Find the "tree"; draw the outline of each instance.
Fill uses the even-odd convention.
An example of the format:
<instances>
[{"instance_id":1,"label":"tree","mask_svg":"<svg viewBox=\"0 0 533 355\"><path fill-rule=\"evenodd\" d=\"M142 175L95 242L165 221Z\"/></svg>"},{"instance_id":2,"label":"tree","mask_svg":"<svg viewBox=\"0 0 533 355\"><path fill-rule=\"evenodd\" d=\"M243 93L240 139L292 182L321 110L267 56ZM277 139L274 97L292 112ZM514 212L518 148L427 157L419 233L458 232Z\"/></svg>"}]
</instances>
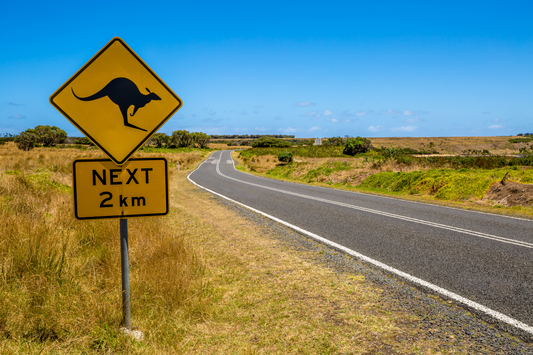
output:
<instances>
[{"instance_id":1,"label":"tree","mask_svg":"<svg viewBox=\"0 0 533 355\"><path fill-rule=\"evenodd\" d=\"M325 142L324 140L323 145L340 146L344 145L343 144L343 138L339 137L334 137L328 138Z\"/></svg>"},{"instance_id":2,"label":"tree","mask_svg":"<svg viewBox=\"0 0 533 355\"><path fill-rule=\"evenodd\" d=\"M152 139L154 142L156 146L156 148L162 148L164 144L166 146L168 145L171 138L164 133L157 133L153 135Z\"/></svg>"},{"instance_id":3,"label":"tree","mask_svg":"<svg viewBox=\"0 0 533 355\"><path fill-rule=\"evenodd\" d=\"M278 159L279 161L289 163L293 161L293 153L291 152L285 151L278 153Z\"/></svg>"},{"instance_id":4,"label":"tree","mask_svg":"<svg viewBox=\"0 0 533 355\"><path fill-rule=\"evenodd\" d=\"M255 148L258 147L290 147L291 145L290 143L278 138L270 137L262 137L253 141L251 145Z\"/></svg>"},{"instance_id":5,"label":"tree","mask_svg":"<svg viewBox=\"0 0 533 355\"><path fill-rule=\"evenodd\" d=\"M195 144L200 148L207 148L210 141L211 137L205 133L201 132L194 132L190 134L193 142L193 144Z\"/></svg>"},{"instance_id":6,"label":"tree","mask_svg":"<svg viewBox=\"0 0 533 355\"><path fill-rule=\"evenodd\" d=\"M63 130L55 126L53 126L45 125L47 126L39 125L35 127L34 131L37 136L37 142L42 144L48 147L53 146L60 143L63 143L67 137L67 133Z\"/></svg>"},{"instance_id":7,"label":"tree","mask_svg":"<svg viewBox=\"0 0 533 355\"><path fill-rule=\"evenodd\" d=\"M177 147L188 147L192 145L193 141L191 135L188 131L184 130L177 130L172 133L171 142L171 144L175 145Z\"/></svg>"},{"instance_id":8,"label":"tree","mask_svg":"<svg viewBox=\"0 0 533 355\"><path fill-rule=\"evenodd\" d=\"M29 129L23 132L22 132L15 138L15 142L18 148L25 151L29 151L29 150L33 149L38 140L38 137L34 129Z\"/></svg>"},{"instance_id":9,"label":"tree","mask_svg":"<svg viewBox=\"0 0 533 355\"><path fill-rule=\"evenodd\" d=\"M359 153L363 153L369 150L371 145L371 141L368 139L364 138L357 136L359 137L353 138L348 138L346 142L346 144L343 151L343 154L349 155L353 156Z\"/></svg>"}]
</instances>

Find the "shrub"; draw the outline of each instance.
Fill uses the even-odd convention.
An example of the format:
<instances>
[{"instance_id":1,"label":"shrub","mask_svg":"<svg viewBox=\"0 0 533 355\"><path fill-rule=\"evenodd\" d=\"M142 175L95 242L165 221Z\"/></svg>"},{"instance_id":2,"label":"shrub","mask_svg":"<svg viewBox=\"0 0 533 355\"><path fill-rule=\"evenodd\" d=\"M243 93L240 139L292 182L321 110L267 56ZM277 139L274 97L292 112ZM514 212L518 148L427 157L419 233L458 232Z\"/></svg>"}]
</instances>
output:
<instances>
[{"instance_id":1,"label":"shrub","mask_svg":"<svg viewBox=\"0 0 533 355\"><path fill-rule=\"evenodd\" d=\"M29 151L29 150L33 149L38 140L38 136L37 135L33 129L29 129L23 132L22 132L15 138L15 142L18 148L25 151Z\"/></svg>"},{"instance_id":2,"label":"shrub","mask_svg":"<svg viewBox=\"0 0 533 355\"><path fill-rule=\"evenodd\" d=\"M389 148L383 148L382 146L381 155L386 159L384 160L391 159L396 159L402 156L404 153L402 149L403 148L393 148L395 147Z\"/></svg>"},{"instance_id":3,"label":"shrub","mask_svg":"<svg viewBox=\"0 0 533 355\"><path fill-rule=\"evenodd\" d=\"M157 148L161 148L168 145L171 137L168 136L164 133L157 133L153 135L151 140L153 141L156 147Z\"/></svg>"},{"instance_id":4,"label":"shrub","mask_svg":"<svg viewBox=\"0 0 533 355\"><path fill-rule=\"evenodd\" d=\"M335 137L327 138L327 140L323 141L323 143L321 144L327 145L338 146L342 146L343 144L343 138L339 137Z\"/></svg>"},{"instance_id":5,"label":"shrub","mask_svg":"<svg viewBox=\"0 0 533 355\"><path fill-rule=\"evenodd\" d=\"M371 145L371 141L368 139L360 137L355 137L357 138L348 138L346 142L346 144L343 151L343 154L349 155L353 156L359 153L363 153L369 150L369 149Z\"/></svg>"},{"instance_id":6,"label":"shrub","mask_svg":"<svg viewBox=\"0 0 533 355\"><path fill-rule=\"evenodd\" d=\"M293 161L293 155L292 153L287 151L283 151L278 154L278 159L279 161L289 163Z\"/></svg>"},{"instance_id":7,"label":"shrub","mask_svg":"<svg viewBox=\"0 0 533 355\"><path fill-rule=\"evenodd\" d=\"M192 133L191 134L192 142L200 148L207 148L210 141L211 137L205 133L199 132L194 132Z\"/></svg>"},{"instance_id":8,"label":"shrub","mask_svg":"<svg viewBox=\"0 0 533 355\"><path fill-rule=\"evenodd\" d=\"M74 143L80 145L94 145L94 144L91 140L86 137L83 137L75 139Z\"/></svg>"},{"instance_id":9,"label":"shrub","mask_svg":"<svg viewBox=\"0 0 533 355\"><path fill-rule=\"evenodd\" d=\"M54 126L44 125L39 125L35 127L34 132L37 136L38 142L47 147L53 146L57 144L62 143L66 140L67 136L66 132L58 127Z\"/></svg>"},{"instance_id":10,"label":"shrub","mask_svg":"<svg viewBox=\"0 0 533 355\"><path fill-rule=\"evenodd\" d=\"M290 143L278 138L271 137L267 136L268 137L262 137L253 141L251 145L255 148L262 148L269 147L267 148L276 147L280 147L282 148L291 146Z\"/></svg>"},{"instance_id":11,"label":"shrub","mask_svg":"<svg viewBox=\"0 0 533 355\"><path fill-rule=\"evenodd\" d=\"M172 133L171 140L171 144L175 146L176 147L188 147L192 145L193 141L191 135L188 131L184 130L177 130Z\"/></svg>"}]
</instances>

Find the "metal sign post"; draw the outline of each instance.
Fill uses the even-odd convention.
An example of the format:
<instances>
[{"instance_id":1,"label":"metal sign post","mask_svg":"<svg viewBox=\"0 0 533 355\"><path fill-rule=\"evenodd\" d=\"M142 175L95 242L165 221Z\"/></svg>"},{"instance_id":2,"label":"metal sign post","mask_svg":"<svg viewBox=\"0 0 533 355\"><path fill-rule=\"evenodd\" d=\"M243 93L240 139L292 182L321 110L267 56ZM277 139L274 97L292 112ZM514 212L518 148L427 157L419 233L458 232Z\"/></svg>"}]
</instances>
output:
<instances>
[{"instance_id":1,"label":"metal sign post","mask_svg":"<svg viewBox=\"0 0 533 355\"><path fill-rule=\"evenodd\" d=\"M128 236L127 219L120 219L120 233L121 255L122 286L122 293L123 315L123 326L127 329L131 329L130 297L129 274L128 246Z\"/></svg>"}]
</instances>

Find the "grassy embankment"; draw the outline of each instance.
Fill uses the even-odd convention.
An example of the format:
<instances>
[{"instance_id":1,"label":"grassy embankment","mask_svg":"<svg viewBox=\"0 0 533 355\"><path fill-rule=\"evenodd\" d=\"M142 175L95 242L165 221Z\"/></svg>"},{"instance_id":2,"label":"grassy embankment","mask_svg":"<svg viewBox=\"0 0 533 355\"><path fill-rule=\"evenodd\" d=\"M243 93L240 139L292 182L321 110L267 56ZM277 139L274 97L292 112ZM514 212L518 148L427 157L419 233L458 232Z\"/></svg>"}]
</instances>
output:
<instances>
[{"instance_id":1,"label":"grassy embankment","mask_svg":"<svg viewBox=\"0 0 533 355\"><path fill-rule=\"evenodd\" d=\"M508 207L486 198L486 193L492 185L503 180L529 184L533 183L533 159L529 157L518 158L514 157L490 155L482 156L460 156L399 154L387 157L377 151L373 151L353 157L342 155L342 147L318 146L316 147L270 148L252 149L233 154L237 162L237 168L270 177L305 183L394 196L446 205L529 217L533 217L533 210L529 205ZM497 137L496 142L489 141L485 146L475 143L469 147L466 139L459 141L462 151L479 151L491 147L497 147L497 151L517 154L519 149L527 143L510 143L508 137ZM395 143L404 148L411 148L418 145L420 150L435 149L438 145L425 145L406 137L403 144L400 139L390 139L389 148ZM276 155L282 151L291 151L294 156L294 162L287 164L280 163ZM458 151L457 145L443 146L449 152ZM498 138L506 138L505 142Z\"/></svg>"},{"instance_id":2,"label":"grassy embankment","mask_svg":"<svg viewBox=\"0 0 533 355\"><path fill-rule=\"evenodd\" d=\"M187 171L177 172L176 163L180 160L190 166L198 163L204 152L165 154L171 163L171 213L168 217L129 219L130 271L133 326L144 333L144 341L136 341L120 332L121 310L118 220L75 221L72 209L70 162L75 158L102 157L99 152L39 148L25 153L8 145L0 147L0 309L0 354L118 353L122 354L197 353L282 354L293 353L378 353L382 350L403 353L438 353L445 345L459 352L468 352L469 342L457 342L451 333L435 337L440 332L436 325L429 331L419 323L420 316L384 301L379 288L368 283L362 275L336 273L311 261L318 256L316 252L291 250L273 235L265 235L265 230L215 202L211 196L186 181Z\"/></svg>"}]
</instances>

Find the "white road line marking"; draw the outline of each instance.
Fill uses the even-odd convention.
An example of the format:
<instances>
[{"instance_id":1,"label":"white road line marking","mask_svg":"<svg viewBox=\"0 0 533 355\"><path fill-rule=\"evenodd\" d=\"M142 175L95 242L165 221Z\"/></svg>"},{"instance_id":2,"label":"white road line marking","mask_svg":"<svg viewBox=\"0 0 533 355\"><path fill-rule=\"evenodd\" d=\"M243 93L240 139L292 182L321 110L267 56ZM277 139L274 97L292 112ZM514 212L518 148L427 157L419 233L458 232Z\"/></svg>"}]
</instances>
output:
<instances>
[{"instance_id":1,"label":"white road line marking","mask_svg":"<svg viewBox=\"0 0 533 355\"><path fill-rule=\"evenodd\" d=\"M348 208L398 219L442 229L453 231L478 237L498 241L504 243L520 246L533 249L533 243L530 243L479 232L442 224L396 214L358 206L320 198L270 187L264 186L230 177L220 172L219 165L217 163L216 170L217 174L228 179L252 186L277 192L330 204L336 205Z\"/></svg>"},{"instance_id":2,"label":"white road line marking","mask_svg":"<svg viewBox=\"0 0 533 355\"><path fill-rule=\"evenodd\" d=\"M477 311L488 315L497 320L508 324L528 333L533 335L533 327L526 324L504 314L493 310L487 307L433 284L421 279L389 266L383 263L352 250L301 228L239 202L204 187L191 180L190 176L204 164L202 163L193 171L186 178L196 186L234 203L242 206L250 210L286 226L325 244L342 251L349 255L357 258L395 275L421 286L431 290L436 293L446 297Z\"/></svg>"}]
</instances>

